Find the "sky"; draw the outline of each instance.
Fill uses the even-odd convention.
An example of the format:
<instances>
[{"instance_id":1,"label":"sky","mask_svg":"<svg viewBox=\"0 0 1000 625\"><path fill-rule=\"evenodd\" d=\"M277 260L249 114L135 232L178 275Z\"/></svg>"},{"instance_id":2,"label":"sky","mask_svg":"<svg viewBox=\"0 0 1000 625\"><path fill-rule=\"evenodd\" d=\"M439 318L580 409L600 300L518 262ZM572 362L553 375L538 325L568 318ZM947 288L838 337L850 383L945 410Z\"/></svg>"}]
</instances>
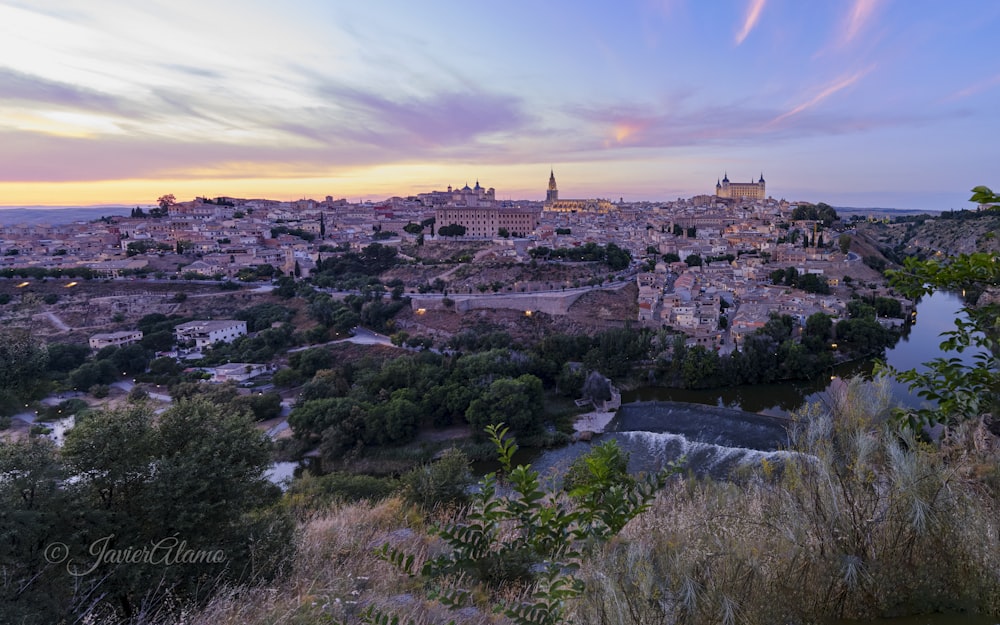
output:
<instances>
[{"instance_id":1,"label":"sky","mask_svg":"<svg viewBox=\"0 0 1000 625\"><path fill-rule=\"evenodd\" d=\"M944 210L969 207L969 190L978 184L1000 188L1000 3L989 0L663 0L434 1L238 0L0 0L0 205L150 204L168 192L183 200L198 196L381 199L470 184L494 187L498 198L543 200L551 167L563 198L666 200L713 192L718 177L745 183L764 175L769 196L847 206Z\"/></svg>"}]
</instances>

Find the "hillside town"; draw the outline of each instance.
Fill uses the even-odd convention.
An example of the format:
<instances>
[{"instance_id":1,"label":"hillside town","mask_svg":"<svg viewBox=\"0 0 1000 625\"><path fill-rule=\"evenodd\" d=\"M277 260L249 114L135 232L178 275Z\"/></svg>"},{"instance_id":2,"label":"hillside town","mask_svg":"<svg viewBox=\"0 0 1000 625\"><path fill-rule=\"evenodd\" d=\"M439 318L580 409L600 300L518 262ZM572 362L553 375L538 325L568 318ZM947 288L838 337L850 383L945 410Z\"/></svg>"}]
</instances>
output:
<instances>
[{"instance_id":1,"label":"hillside town","mask_svg":"<svg viewBox=\"0 0 1000 625\"><path fill-rule=\"evenodd\" d=\"M134 208L130 215L68 224L5 225L0 230L0 270L10 277L30 277L32 272L131 281L142 279L252 282L285 276L307 280L322 260L348 250L360 251L374 243L399 250L453 246L460 242L477 246L475 255L459 259L472 268L435 278L434 289L421 273L402 279L413 311L497 309L564 314L577 296L593 289L616 289L634 301L631 314L616 321L652 328L667 328L687 334L690 345L701 345L723 353L738 349L744 338L765 325L773 313L791 315L801 327L814 312L845 319L848 300L860 290L872 299L885 293L878 272L862 263L862 256L851 251L850 225L817 214L813 204L766 198L763 176L750 184L717 182L714 194L663 202L629 202L600 199L561 199L553 170L544 201L497 200L495 190L479 183L382 201L351 203L344 199L280 201L223 197L179 201L167 194L152 209ZM631 260L603 276L580 279L543 272L507 283L502 280L475 283L476 266L573 265L552 251L601 249L612 244L628 253ZM132 327L90 336L90 346L122 345L142 339ZM241 336L238 332L194 340L177 327L177 340L199 348ZM885 324L899 324L901 319L881 319Z\"/></svg>"}]
</instances>

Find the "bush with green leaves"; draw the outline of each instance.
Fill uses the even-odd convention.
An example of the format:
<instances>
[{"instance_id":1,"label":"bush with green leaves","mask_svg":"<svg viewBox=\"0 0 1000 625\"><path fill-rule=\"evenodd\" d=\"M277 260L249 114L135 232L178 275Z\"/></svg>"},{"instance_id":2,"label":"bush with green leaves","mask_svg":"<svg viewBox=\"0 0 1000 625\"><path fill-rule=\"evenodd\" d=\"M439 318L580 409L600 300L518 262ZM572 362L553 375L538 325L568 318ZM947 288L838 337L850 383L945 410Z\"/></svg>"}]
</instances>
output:
<instances>
[{"instance_id":1,"label":"bush with green leaves","mask_svg":"<svg viewBox=\"0 0 1000 625\"><path fill-rule=\"evenodd\" d=\"M469 459L464 452L456 448L451 448L444 451L438 459L432 463L415 468L403 476L403 497L408 502L429 509L441 505L465 503L468 499L468 489L473 483Z\"/></svg>"},{"instance_id":2,"label":"bush with green leaves","mask_svg":"<svg viewBox=\"0 0 1000 625\"><path fill-rule=\"evenodd\" d=\"M140 619L162 607L168 598L187 608L200 603L215 584L252 584L271 579L285 566L293 541L291 519L276 505L281 492L264 477L270 462L270 441L247 416L197 398L178 401L159 416L145 403L78 416L76 426L67 433L64 447L58 451L50 441L32 439L0 446L0 545L0 622L28 624L66 622L154 622ZM157 558L129 559L119 556L129 549L140 550L160 544ZM172 545L177 558L198 551L215 555L189 560L166 561L163 550ZM67 556L65 560L52 560L53 553Z\"/></svg>"},{"instance_id":3,"label":"bush with green leaves","mask_svg":"<svg viewBox=\"0 0 1000 625\"><path fill-rule=\"evenodd\" d=\"M472 498L469 511L463 518L433 526L429 532L443 543L444 552L425 561L418 571L415 556L386 544L380 549L380 555L403 571L421 581L430 597L454 609L469 606L478 592L488 592L501 606L497 609L517 625L554 625L566 622L567 601L585 592L585 584L574 575L586 553L616 534L632 519L645 510L676 468L671 465L655 475L631 482L620 479L620 464L608 465L610 448L598 448L587 463L589 475L582 476L570 497L543 490L539 473L528 466L512 464L517 445L507 435L509 429L500 424L485 428L497 451L502 472L487 474ZM363 623L395 623L399 620L371 606L361 614Z\"/></svg>"},{"instance_id":4,"label":"bush with green leaves","mask_svg":"<svg viewBox=\"0 0 1000 625\"><path fill-rule=\"evenodd\" d=\"M377 501L387 498L399 488L398 479L343 472L334 472L320 476L316 476L308 472L303 472L302 476L292 482L284 496L283 502L284 506L300 513L328 510L336 502L354 502L362 500Z\"/></svg>"},{"instance_id":5,"label":"bush with green leaves","mask_svg":"<svg viewBox=\"0 0 1000 625\"><path fill-rule=\"evenodd\" d=\"M936 408L923 408L900 412L899 417L915 427L974 419L990 412L995 420L1000 414L1000 257L986 253L964 254L947 261L906 259L903 268L889 273L891 284L909 297L916 298L941 290L961 291L967 299L961 313L955 320L955 329L942 333L941 351L959 353L972 352L972 358L964 360L958 357L940 357L924 364L925 370L890 371L920 396L937 404Z\"/></svg>"}]
</instances>

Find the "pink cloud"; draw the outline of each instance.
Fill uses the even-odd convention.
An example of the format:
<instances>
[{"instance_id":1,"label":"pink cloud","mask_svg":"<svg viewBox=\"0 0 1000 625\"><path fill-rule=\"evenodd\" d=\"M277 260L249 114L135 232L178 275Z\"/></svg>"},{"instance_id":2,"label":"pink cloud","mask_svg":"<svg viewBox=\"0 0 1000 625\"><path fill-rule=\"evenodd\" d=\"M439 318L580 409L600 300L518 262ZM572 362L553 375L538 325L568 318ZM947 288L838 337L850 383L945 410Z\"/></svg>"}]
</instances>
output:
<instances>
[{"instance_id":1,"label":"pink cloud","mask_svg":"<svg viewBox=\"0 0 1000 625\"><path fill-rule=\"evenodd\" d=\"M839 78L816 93L813 97L776 117L770 123L770 125L775 125L783 121L818 105L831 96L853 85L866 75L873 68L869 68L848 76Z\"/></svg>"},{"instance_id":2,"label":"pink cloud","mask_svg":"<svg viewBox=\"0 0 1000 625\"><path fill-rule=\"evenodd\" d=\"M969 86L954 93L947 98L946 101L954 101L964 99L978 94L996 87L1000 85L1000 73L988 78L977 82Z\"/></svg>"},{"instance_id":3,"label":"pink cloud","mask_svg":"<svg viewBox=\"0 0 1000 625\"><path fill-rule=\"evenodd\" d=\"M762 11L767 0L751 0L741 29L736 35L735 42L737 46L741 45L746 38L756 25L759 20Z\"/></svg>"},{"instance_id":4,"label":"pink cloud","mask_svg":"<svg viewBox=\"0 0 1000 625\"><path fill-rule=\"evenodd\" d=\"M842 31L841 40L841 45L847 45L856 37L860 34L865 27L872 19L881 0L855 0L850 12L849 12Z\"/></svg>"}]
</instances>

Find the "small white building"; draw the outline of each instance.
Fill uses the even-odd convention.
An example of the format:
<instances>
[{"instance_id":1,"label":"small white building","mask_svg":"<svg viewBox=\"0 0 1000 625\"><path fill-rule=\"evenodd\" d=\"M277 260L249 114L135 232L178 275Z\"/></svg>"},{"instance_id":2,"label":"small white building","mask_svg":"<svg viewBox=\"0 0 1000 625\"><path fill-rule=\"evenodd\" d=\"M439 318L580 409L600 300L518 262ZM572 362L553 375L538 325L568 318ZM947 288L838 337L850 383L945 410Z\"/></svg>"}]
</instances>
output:
<instances>
[{"instance_id":1,"label":"small white building","mask_svg":"<svg viewBox=\"0 0 1000 625\"><path fill-rule=\"evenodd\" d=\"M99 350L109 346L115 346L119 347L140 341L143 337L143 332L139 330L123 331L111 333L101 333L93 335L89 338L89 347L94 350Z\"/></svg>"},{"instance_id":2,"label":"small white building","mask_svg":"<svg viewBox=\"0 0 1000 625\"><path fill-rule=\"evenodd\" d=\"M212 381L221 383L229 381L242 382L258 376L268 371L268 365L264 364L248 363L230 363L214 367Z\"/></svg>"},{"instance_id":3,"label":"small white building","mask_svg":"<svg viewBox=\"0 0 1000 625\"><path fill-rule=\"evenodd\" d=\"M181 324L175 327L175 335L179 343L194 342L195 348L200 350L204 348L209 347L217 342L229 343L242 336L247 335L247 326L246 321L238 320L199 320Z\"/></svg>"}]
</instances>

